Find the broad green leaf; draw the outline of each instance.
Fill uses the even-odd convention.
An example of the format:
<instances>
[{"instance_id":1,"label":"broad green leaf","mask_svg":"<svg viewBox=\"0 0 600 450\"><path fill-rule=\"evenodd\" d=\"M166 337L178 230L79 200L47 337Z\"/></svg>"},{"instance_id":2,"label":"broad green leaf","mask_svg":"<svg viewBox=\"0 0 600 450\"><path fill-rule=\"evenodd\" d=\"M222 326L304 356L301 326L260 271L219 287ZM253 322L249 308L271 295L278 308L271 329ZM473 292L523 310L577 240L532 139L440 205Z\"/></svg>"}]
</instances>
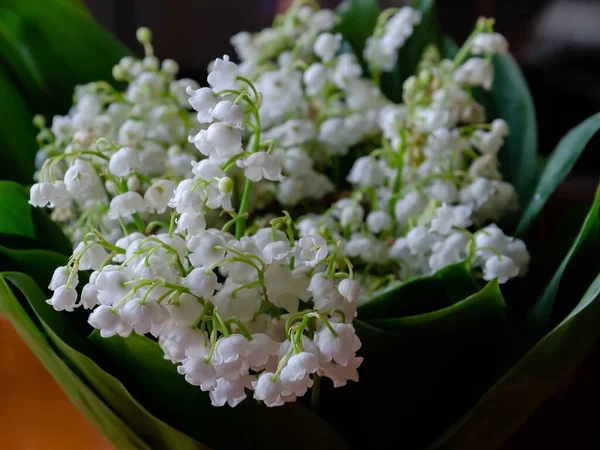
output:
<instances>
[{"instance_id":1,"label":"broad green leaf","mask_svg":"<svg viewBox=\"0 0 600 450\"><path fill-rule=\"evenodd\" d=\"M68 363L55 353L53 348L44 334L34 323L20 304L5 280L5 276L0 276L0 311L12 324L20 336L52 376L60 385L71 401L94 422L97 427L120 449L133 450L150 449L150 446L140 439L123 420L88 387L69 367Z\"/></svg>"},{"instance_id":2,"label":"broad green leaf","mask_svg":"<svg viewBox=\"0 0 600 450\"><path fill-rule=\"evenodd\" d=\"M12 235L30 238L35 238L35 233L34 226L31 214L31 207L28 203L29 196L25 189L17 183L8 181L0 181L0 235Z\"/></svg>"},{"instance_id":3,"label":"broad green leaf","mask_svg":"<svg viewBox=\"0 0 600 450\"><path fill-rule=\"evenodd\" d=\"M525 79L517 63L509 53L505 55L496 55L493 60L495 72L495 77L491 93L493 98L495 113L507 122L510 132L499 155L504 178L514 185L522 202L528 200L537 174L536 166L537 144L537 125L536 114L532 96Z\"/></svg>"},{"instance_id":4,"label":"broad green leaf","mask_svg":"<svg viewBox=\"0 0 600 450\"><path fill-rule=\"evenodd\" d=\"M57 224L51 220L43 209L33 207L28 203L29 197L27 190L16 182L8 181L0 181L0 245L15 249L43 249L58 252L69 256L73 246Z\"/></svg>"},{"instance_id":5,"label":"broad green leaf","mask_svg":"<svg viewBox=\"0 0 600 450\"><path fill-rule=\"evenodd\" d=\"M45 210L41 208L32 208L32 217L34 225L36 238L37 239L39 248L57 252L66 255L72 255L73 245L69 238L63 232L59 224L53 221Z\"/></svg>"},{"instance_id":6,"label":"broad green leaf","mask_svg":"<svg viewBox=\"0 0 600 450\"><path fill-rule=\"evenodd\" d=\"M68 317L68 313L54 311L49 305L45 304L45 295L30 277L17 273L4 273L3 278L11 283L23 294L39 320L43 330L59 355L69 364L73 371L89 388L103 404L104 408L110 408L125 424L125 428L136 434L137 445L130 448L146 448L170 450L174 448L188 450L207 448L187 436L155 418L136 401L127 391L121 382L101 369L98 365L91 345L73 326ZM113 440L118 449L129 443L120 440ZM95 359L91 359L85 354L91 354ZM60 379L61 387L66 388Z\"/></svg>"},{"instance_id":7,"label":"broad green leaf","mask_svg":"<svg viewBox=\"0 0 600 450\"><path fill-rule=\"evenodd\" d=\"M550 325L552 319L556 312L556 306L555 302L560 285L569 266L580 251L586 250L589 245L600 236L600 187L599 185L596 195L594 203L583 224L580 231L567 254L546 288L542 296L538 301L530 313L529 320L530 326L533 330L545 332ZM585 264L599 266L596 262L596 252L593 253L592 259L586 258Z\"/></svg>"},{"instance_id":8,"label":"broad green leaf","mask_svg":"<svg viewBox=\"0 0 600 450\"><path fill-rule=\"evenodd\" d=\"M516 232L516 236L524 236L529 230L537 217L550 197L572 169L589 142L600 128L600 112L584 121L564 136L548 160L529 203L528 203L522 216Z\"/></svg>"},{"instance_id":9,"label":"broad green leaf","mask_svg":"<svg viewBox=\"0 0 600 450\"><path fill-rule=\"evenodd\" d=\"M521 427L532 414L553 394L568 381L570 375L596 343L600 332L598 325L600 318L600 274L589 288L575 309L557 326L538 343L504 376L482 397L474 408L454 427L431 448L442 449L478 450L483 448L490 449L498 448Z\"/></svg>"},{"instance_id":10,"label":"broad green leaf","mask_svg":"<svg viewBox=\"0 0 600 450\"><path fill-rule=\"evenodd\" d=\"M349 43L358 59L366 67L364 63L363 52L367 38L372 35L381 11L376 0L346 0L338 7L338 13L341 20L336 28L342 35L345 41Z\"/></svg>"},{"instance_id":11,"label":"broad green leaf","mask_svg":"<svg viewBox=\"0 0 600 450\"><path fill-rule=\"evenodd\" d=\"M440 42L439 49L443 58L450 59L452 60L457 54L459 49L455 41L451 37L447 36L443 36Z\"/></svg>"},{"instance_id":12,"label":"broad green leaf","mask_svg":"<svg viewBox=\"0 0 600 450\"><path fill-rule=\"evenodd\" d=\"M34 171L34 157L37 147L35 140L36 132L32 122L32 112L19 94L18 87L13 78L6 70L5 65L0 59L0 156L2 160L0 167L0 179L17 181L23 183L29 183Z\"/></svg>"},{"instance_id":13,"label":"broad green leaf","mask_svg":"<svg viewBox=\"0 0 600 450\"><path fill-rule=\"evenodd\" d=\"M332 423L355 448L422 448L427 445L470 408L491 384L503 358L507 329L505 313L506 307L497 283L492 281L478 293L443 311L388 324L381 321L363 321L360 317L354 324L363 346L357 354L365 359L358 371L360 378L359 383L349 383L344 388L334 389L328 379L322 379L321 414Z\"/></svg>"},{"instance_id":14,"label":"broad green leaf","mask_svg":"<svg viewBox=\"0 0 600 450\"><path fill-rule=\"evenodd\" d=\"M50 116L59 113L66 113L71 104L74 85L99 80L111 80L112 67L122 57L129 53L119 42L102 29L84 9L64 0L52 0L48 1L36 0L5 0L0 6L0 55L6 60L21 82L21 91L32 111Z\"/></svg>"},{"instance_id":15,"label":"broad green leaf","mask_svg":"<svg viewBox=\"0 0 600 450\"><path fill-rule=\"evenodd\" d=\"M444 320L449 326L454 326L454 320L459 321L463 321L468 317L478 317L485 314L485 311L492 307L501 309L506 306L498 284L496 280L490 282L480 291L451 306L438 310L423 314L404 317L399 317L375 319L369 321L370 324L385 330L394 330L407 328L424 329L431 324Z\"/></svg>"},{"instance_id":16,"label":"broad green leaf","mask_svg":"<svg viewBox=\"0 0 600 450\"><path fill-rule=\"evenodd\" d=\"M115 365L115 369L129 391L156 416L191 436L214 448L245 448L251 443L260 443L260 448L275 449L284 448L295 449L313 448L320 449L340 449L349 447L334 430L319 416L300 403L291 403L278 408L268 408L249 398L234 408L226 407L219 408L211 405L208 393L190 385L177 371L175 365L164 359L164 355L157 343L145 337L133 335L125 339L118 337L104 339L95 331L90 337L91 341L106 354ZM298 430L311 430L300 434Z\"/></svg>"},{"instance_id":17,"label":"broad green leaf","mask_svg":"<svg viewBox=\"0 0 600 450\"><path fill-rule=\"evenodd\" d=\"M45 250L33 249L19 250L0 246L0 271L22 272L30 276L40 286L46 287L49 283L55 269L60 266L64 266L68 262L68 257L62 254Z\"/></svg>"},{"instance_id":18,"label":"broad green leaf","mask_svg":"<svg viewBox=\"0 0 600 450\"><path fill-rule=\"evenodd\" d=\"M427 313L447 307L477 292L478 288L472 275L470 266L464 261L447 267L432 275L413 279L383 291L373 298L360 305L358 309L358 317L364 321L375 319L404 317Z\"/></svg>"}]
</instances>

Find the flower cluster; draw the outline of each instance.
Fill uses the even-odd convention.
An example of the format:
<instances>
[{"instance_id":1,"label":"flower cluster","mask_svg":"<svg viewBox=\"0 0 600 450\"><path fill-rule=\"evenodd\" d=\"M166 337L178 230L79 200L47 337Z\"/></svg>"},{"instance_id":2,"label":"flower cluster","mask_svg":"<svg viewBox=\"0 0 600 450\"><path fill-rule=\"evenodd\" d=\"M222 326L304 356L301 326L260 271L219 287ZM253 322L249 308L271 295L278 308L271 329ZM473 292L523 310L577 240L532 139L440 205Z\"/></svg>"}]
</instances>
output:
<instances>
[{"instance_id":1,"label":"flower cluster","mask_svg":"<svg viewBox=\"0 0 600 450\"><path fill-rule=\"evenodd\" d=\"M189 79L175 79L179 66L172 60L160 61L153 55L149 29L140 29L137 36L146 49L146 56L140 60L130 57L123 58L113 69L115 80L127 82L127 88L121 92L105 82L96 82L76 87L75 104L67 116L54 116L50 129L46 128L43 118L37 116L36 123L41 129L38 139L41 146L36 158L38 183L31 188L31 203L37 207L51 206L54 210L53 219L64 223L66 230L77 242L85 231L100 229L109 241L114 242L123 235L123 227L135 226L142 233L142 219L148 223L163 220L166 207L177 181L191 176L191 163L200 156L187 141L188 134L198 128L189 109L187 87L197 88L199 84Z\"/></svg>"},{"instance_id":2,"label":"flower cluster","mask_svg":"<svg viewBox=\"0 0 600 450\"><path fill-rule=\"evenodd\" d=\"M363 71L356 58L343 43L341 35L332 32L339 19L333 11L316 9L298 2L285 15L277 18L273 26L255 34L243 32L234 36L231 41L242 61L240 68L245 76L254 81L262 94L261 119L265 137L276 142L278 149L274 154L281 162L286 180L277 185L268 182L257 185L257 206L266 205L275 197L278 203L288 207L298 205L304 200L319 200L336 189L327 174L329 168L339 162L339 156L347 154L350 148L379 134L377 123L380 109L389 103L373 80L364 76Z\"/></svg>"},{"instance_id":3,"label":"flower cluster","mask_svg":"<svg viewBox=\"0 0 600 450\"><path fill-rule=\"evenodd\" d=\"M523 242L505 235L495 223L516 208L516 190L499 175L497 155L509 131L504 120L487 121L485 109L475 99L473 88L490 89L493 83L492 55L507 51L505 38L493 32L491 21L483 20L453 61L441 58L435 47L426 52L416 74L403 84L403 105L386 100L378 86L379 74L394 67L398 52L422 18L412 7L384 11L364 53L371 72L368 77L334 28L339 18L332 12L298 2L271 27L256 34L240 33L231 39L243 63L235 64L227 55L212 62L205 88L190 80L174 80L177 68L173 61L158 62L152 53L149 31L141 28L137 35L147 54L143 60L124 58L114 69L115 78L130 83L123 93L102 82L77 88L75 105L67 117L55 117L50 130L41 121L38 182L31 187L31 205L54 208L53 219L64 222L76 244L68 265L57 268L48 288L54 293L48 301L58 311L90 310L89 323L104 336L152 335L188 382L208 392L214 406L237 405L252 391L255 399L274 407L302 396L324 376L337 387L358 379L360 341L353 327L357 301L383 285L434 272L462 260L486 280L504 282L526 272L530 257ZM359 155L347 176L352 192L338 192L326 173L351 151ZM249 216L275 200L307 215L299 220L278 210L270 219ZM301 210L303 200L317 201L334 192L338 195L334 204ZM80 271L90 271L89 282L79 287Z\"/></svg>"},{"instance_id":4,"label":"flower cluster","mask_svg":"<svg viewBox=\"0 0 600 450\"><path fill-rule=\"evenodd\" d=\"M364 51L364 58L369 64L371 72L391 72L397 64L399 51L406 41L413 33L414 27L420 23L422 18L422 14L411 7L404 7L399 9L395 8L391 8L383 12L380 16L375 30L373 36L368 38Z\"/></svg>"},{"instance_id":5,"label":"flower cluster","mask_svg":"<svg viewBox=\"0 0 600 450\"><path fill-rule=\"evenodd\" d=\"M481 271L485 280L497 279L502 283L527 271L529 255L523 242L507 236L494 224L480 228L487 223L499 220L516 208L517 199L513 186L501 179L497 155L509 131L506 123L501 118L486 124L484 108L473 99L472 88L491 89L494 73L490 58L495 53L507 51L503 37L492 32L490 22L482 21L454 61L441 59L435 49L430 50L421 64L418 74L407 79L404 85L404 104L385 107L380 113L379 124L384 136L381 146L356 160L347 178L354 188L348 197L337 201L324 215L308 215L297 224L301 235L318 232L341 243L340 250L355 263L370 267L372 273L381 275L373 285L380 286L382 281L402 280L435 272L451 264L466 260Z\"/></svg>"},{"instance_id":6,"label":"flower cluster","mask_svg":"<svg viewBox=\"0 0 600 450\"><path fill-rule=\"evenodd\" d=\"M152 334L157 339L167 359L178 365L178 370L190 384L209 392L213 404L235 406L245 398L247 389L254 391L254 397L269 406L278 406L302 396L323 376L332 379L335 386L343 386L350 380L358 381L357 368L363 360L355 355L361 344L351 323L356 313L355 303L360 287L353 279L352 265L338 252L336 244L317 234L296 239L292 219L287 213L271 221L271 225L246 234L246 210L252 184L263 179L282 180L279 159L271 155L272 143L261 140L260 115L260 94L252 83L240 75L238 66L225 58L216 60L208 79L210 87L195 89L188 86L189 100L203 129L188 138L205 158L192 164L192 176L177 183L171 180L154 181L143 197L133 190L117 195L110 201L109 216L125 223L130 219L142 223L138 231L123 227L124 235L114 242L95 229L83 235L67 265L56 269L49 287L54 293L48 301L57 311L71 311L79 307L92 310L88 321L104 337ZM105 171L115 177L125 177L140 166L136 150L125 146L108 156L100 149L70 154L73 159L89 156L107 160ZM233 211L231 198L235 183L226 174L238 167L244 170L246 186L237 212ZM140 214L151 202L157 211L171 216L169 223L146 224ZM220 229L207 227L206 215L211 211L222 211L233 218ZM92 271L87 284L77 291L80 271ZM32 203L46 205L35 200L41 184L32 189ZM250 149L245 150L241 140L249 132ZM236 225L236 236L227 230ZM124 186L127 181L116 178Z\"/></svg>"}]
</instances>

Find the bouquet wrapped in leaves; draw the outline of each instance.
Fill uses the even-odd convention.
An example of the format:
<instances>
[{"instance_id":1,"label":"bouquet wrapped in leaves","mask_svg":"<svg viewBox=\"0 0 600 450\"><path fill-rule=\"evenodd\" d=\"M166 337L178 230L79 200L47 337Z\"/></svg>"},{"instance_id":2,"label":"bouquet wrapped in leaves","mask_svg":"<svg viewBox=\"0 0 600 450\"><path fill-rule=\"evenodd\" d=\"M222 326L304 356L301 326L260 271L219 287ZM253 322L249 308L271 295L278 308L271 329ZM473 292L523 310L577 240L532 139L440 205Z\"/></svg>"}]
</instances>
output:
<instances>
[{"instance_id":1,"label":"bouquet wrapped in leaves","mask_svg":"<svg viewBox=\"0 0 600 450\"><path fill-rule=\"evenodd\" d=\"M44 14L34 0L6 3L0 15L3 179L0 183L0 309L76 405L120 448L255 448L498 448L559 386L598 339L599 262L587 257L598 249L600 193L581 224L568 224L542 243L532 235L540 212L600 126L600 116L593 116L571 131L545 162L537 158L535 113L528 88L493 20L482 18L460 48L438 30L433 0L381 11L374 0L348 0L336 11L320 9L314 1L298 1L260 33L240 32L231 39L238 57L221 56L211 64L206 82L178 78L177 62L155 58L148 28L136 32L145 57L134 57L97 27L78 4L59 0L44 2Z\"/></svg>"}]
</instances>

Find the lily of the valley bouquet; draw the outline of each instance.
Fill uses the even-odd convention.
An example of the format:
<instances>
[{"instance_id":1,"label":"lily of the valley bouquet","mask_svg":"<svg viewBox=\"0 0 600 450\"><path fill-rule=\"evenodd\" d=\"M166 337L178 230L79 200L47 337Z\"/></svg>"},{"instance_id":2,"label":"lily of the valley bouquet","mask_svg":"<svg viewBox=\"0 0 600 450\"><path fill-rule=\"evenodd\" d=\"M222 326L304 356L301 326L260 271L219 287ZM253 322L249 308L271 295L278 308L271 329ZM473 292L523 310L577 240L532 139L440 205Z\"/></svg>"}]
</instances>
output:
<instances>
[{"instance_id":1,"label":"lily of the valley bouquet","mask_svg":"<svg viewBox=\"0 0 600 450\"><path fill-rule=\"evenodd\" d=\"M528 232L543 206L600 124L595 116L568 135L545 165L535 160L535 117L527 88L493 20L482 18L460 49L437 31L432 0L380 11L372 0L347 1L338 12L320 9L313 1L297 1L268 28L256 33L241 32L231 39L237 55L219 57L210 65L207 80L179 79L177 62L155 58L148 28L136 32L145 57L123 56L111 71L114 79L77 85L70 111L47 120L36 115L38 150L28 200L14 183L3 182L2 209L3 236L20 235L16 241L3 239L2 309L73 400L119 448L426 448L497 448L558 386L569 366L562 362L564 347L572 349L574 365L597 338L593 303L599 292L597 261L580 271L571 263L597 243L598 199L571 247L547 246ZM64 238L41 210L46 210L71 243L63 257Z\"/></svg>"}]
</instances>

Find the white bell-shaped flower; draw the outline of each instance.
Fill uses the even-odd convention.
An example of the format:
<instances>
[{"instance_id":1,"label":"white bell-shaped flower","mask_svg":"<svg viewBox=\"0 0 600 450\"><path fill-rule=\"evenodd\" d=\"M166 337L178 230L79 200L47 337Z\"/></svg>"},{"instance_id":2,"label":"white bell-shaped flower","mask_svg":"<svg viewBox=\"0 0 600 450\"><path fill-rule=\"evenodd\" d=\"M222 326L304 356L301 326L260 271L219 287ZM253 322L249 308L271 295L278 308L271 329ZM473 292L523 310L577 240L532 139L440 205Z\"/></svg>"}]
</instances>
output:
<instances>
[{"instance_id":1,"label":"white bell-shaped flower","mask_svg":"<svg viewBox=\"0 0 600 450\"><path fill-rule=\"evenodd\" d=\"M52 276L48 289L55 291L60 287L66 285L72 269L65 266L60 266L55 269ZM70 287L76 288L78 284L79 280L78 274L76 272L71 279Z\"/></svg>"},{"instance_id":2,"label":"white bell-shaped flower","mask_svg":"<svg viewBox=\"0 0 600 450\"><path fill-rule=\"evenodd\" d=\"M385 211L381 210L376 210L378 211L373 211L368 214L366 219L367 227L371 233L378 234L384 231L388 231L392 229L393 225L393 220L389 213Z\"/></svg>"},{"instance_id":3,"label":"white bell-shaped flower","mask_svg":"<svg viewBox=\"0 0 600 450\"><path fill-rule=\"evenodd\" d=\"M92 312L88 318L88 323L94 328L99 330L102 337L107 338L118 334L122 327L121 319L118 313L112 311L111 307L107 305L101 305Z\"/></svg>"},{"instance_id":4,"label":"white bell-shaped flower","mask_svg":"<svg viewBox=\"0 0 600 450\"><path fill-rule=\"evenodd\" d=\"M183 283L189 288L192 294L206 299L210 299L213 297L214 293L220 286L218 282L217 277L214 272L210 271L208 272L202 268L195 268L183 279Z\"/></svg>"},{"instance_id":5,"label":"white bell-shaped flower","mask_svg":"<svg viewBox=\"0 0 600 450\"><path fill-rule=\"evenodd\" d=\"M491 53L492 54L505 54L508 50L508 43L504 37L498 33L480 33L474 37L471 43L472 47L471 52L476 55Z\"/></svg>"},{"instance_id":6,"label":"white bell-shaped flower","mask_svg":"<svg viewBox=\"0 0 600 450\"><path fill-rule=\"evenodd\" d=\"M177 371L181 374L184 375L187 382L194 386L199 386L202 391L211 391L216 387L217 379L216 368L211 364L206 362L205 358L186 358L181 365L177 367Z\"/></svg>"},{"instance_id":7,"label":"white bell-shaped flower","mask_svg":"<svg viewBox=\"0 0 600 450\"><path fill-rule=\"evenodd\" d=\"M289 243L285 241L278 241L269 243L265 246L262 252L263 259L265 263L270 264L278 263L283 262L292 251L293 250Z\"/></svg>"},{"instance_id":8,"label":"white bell-shaped flower","mask_svg":"<svg viewBox=\"0 0 600 450\"><path fill-rule=\"evenodd\" d=\"M202 304L195 296L185 293L177 296L177 300L166 305L166 308L169 312L171 321L177 326L184 327L193 325L202 312L204 308Z\"/></svg>"},{"instance_id":9,"label":"white bell-shaped flower","mask_svg":"<svg viewBox=\"0 0 600 450\"><path fill-rule=\"evenodd\" d=\"M478 249L476 254L485 259L487 259L494 255L494 249L500 253L504 253L509 245L509 239L499 227L495 224L491 224L475 233L475 247Z\"/></svg>"},{"instance_id":10,"label":"white bell-shaped flower","mask_svg":"<svg viewBox=\"0 0 600 450\"><path fill-rule=\"evenodd\" d=\"M213 69L208 76L207 80L210 85L215 91L219 91L237 89L238 85L237 77L239 74L239 68L235 63L231 62L228 55L224 55L222 59L219 58L214 61Z\"/></svg>"},{"instance_id":11,"label":"white bell-shaped flower","mask_svg":"<svg viewBox=\"0 0 600 450\"><path fill-rule=\"evenodd\" d=\"M486 261L483 268L483 276L484 280L489 281L498 278L498 283L502 284L506 283L510 279L516 277L519 273L519 268L511 258L505 255L494 255L489 258Z\"/></svg>"},{"instance_id":12,"label":"white bell-shaped flower","mask_svg":"<svg viewBox=\"0 0 600 450\"><path fill-rule=\"evenodd\" d=\"M313 47L314 53L326 63L332 60L335 55L340 48L342 39L342 35L338 33L334 35L330 33L323 33L318 36Z\"/></svg>"},{"instance_id":13,"label":"white bell-shaped flower","mask_svg":"<svg viewBox=\"0 0 600 450\"><path fill-rule=\"evenodd\" d=\"M52 183L46 182L42 182L33 184L30 189L30 198L29 202L32 206L37 207L46 207L50 203L51 203L54 192L54 187Z\"/></svg>"},{"instance_id":14,"label":"white bell-shaped flower","mask_svg":"<svg viewBox=\"0 0 600 450\"><path fill-rule=\"evenodd\" d=\"M213 233L208 230L193 237L188 243L188 247L191 252L188 257L194 267L201 267L208 266L224 258L226 250L222 248L220 248L226 245L225 239L219 233Z\"/></svg>"},{"instance_id":15,"label":"white bell-shaped flower","mask_svg":"<svg viewBox=\"0 0 600 450\"><path fill-rule=\"evenodd\" d=\"M205 231L206 227L206 220L203 213L191 210L181 214L181 216L177 219L177 223L176 232L182 232L187 231L189 236L195 236Z\"/></svg>"},{"instance_id":16,"label":"white bell-shaped flower","mask_svg":"<svg viewBox=\"0 0 600 450\"><path fill-rule=\"evenodd\" d=\"M85 309L93 309L99 305L98 294L98 289L96 285L91 283L89 283L84 286L82 290L80 304Z\"/></svg>"},{"instance_id":17,"label":"white bell-shaped flower","mask_svg":"<svg viewBox=\"0 0 600 450\"><path fill-rule=\"evenodd\" d=\"M315 96L319 94L323 89L328 81L327 72L323 64L317 63L310 65L304 73L303 78L306 89L307 94L311 96Z\"/></svg>"},{"instance_id":18,"label":"white bell-shaped flower","mask_svg":"<svg viewBox=\"0 0 600 450\"><path fill-rule=\"evenodd\" d=\"M342 387L346 385L348 381L358 382L359 380L358 368L363 362L363 357L353 357L347 365L348 366L343 366L332 361L323 364L322 369L324 376L330 378L333 382L335 388Z\"/></svg>"},{"instance_id":19,"label":"white bell-shaped flower","mask_svg":"<svg viewBox=\"0 0 600 450\"><path fill-rule=\"evenodd\" d=\"M136 192L128 192L118 195L111 200L109 210L109 217L113 219L117 219L120 217L129 217L135 213L145 212L148 208L148 206L140 194Z\"/></svg>"},{"instance_id":20,"label":"white bell-shaped flower","mask_svg":"<svg viewBox=\"0 0 600 450\"><path fill-rule=\"evenodd\" d=\"M212 361L214 365L229 364L247 356L251 350L249 341L241 334L232 334L229 336L220 338L217 342L213 356Z\"/></svg>"},{"instance_id":21,"label":"white bell-shaped flower","mask_svg":"<svg viewBox=\"0 0 600 450\"><path fill-rule=\"evenodd\" d=\"M278 354L279 344L266 334L262 333L256 333L252 335L252 340L249 341L250 347L250 351L247 356L250 367L254 370L260 370L264 368L271 356Z\"/></svg>"},{"instance_id":22,"label":"white bell-shaped flower","mask_svg":"<svg viewBox=\"0 0 600 450\"><path fill-rule=\"evenodd\" d=\"M513 239L507 246L503 253L510 257L512 259L519 269L518 275L522 276L526 275L531 258L529 253L524 242L518 239Z\"/></svg>"},{"instance_id":23,"label":"white bell-shaped flower","mask_svg":"<svg viewBox=\"0 0 600 450\"><path fill-rule=\"evenodd\" d=\"M235 407L246 398L245 389L251 387L252 376L245 376L236 381L229 381L224 378L218 378L216 386L209 394L212 405L218 407L223 406L227 403L231 407Z\"/></svg>"},{"instance_id":24,"label":"white bell-shaped flower","mask_svg":"<svg viewBox=\"0 0 600 450\"><path fill-rule=\"evenodd\" d=\"M257 182L263 179L274 181L282 181L283 177L281 173L282 169L281 162L274 156L270 155L262 151L261 151L250 154L247 158L238 160L237 163L238 166L245 169L244 175L252 181Z\"/></svg>"},{"instance_id":25,"label":"white bell-shaped flower","mask_svg":"<svg viewBox=\"0 0 600 450\"><path fill-rule=\"evenodd\" d=\"M347 366L356 353L361 348L361 343L351 324L337 323L331 323L330 325L338 336L334 336L330 328L325 326L315 334L314 341L325 361L329 361L333 360L337 363L343 366Z\"/></svg>"},{"instance_id":26,"label":"white bell-shaped flower","mask_svg":"<svg viewBox=\"0 0 600 450\"><path fill-rule=\"evenodd\" d=\"M259 376L258 380L253 382L252 385L254 389L254 398L264 402L268 407L280 406L284 404L284 400L282 398L282 390L283 386L280 377L275 378L274 373L268 372L264 372Z\"/></svg>"},{"instance_id":27,"label":"white bell-shaped flower","mask_svg":"<svg viewBox=\"0 0 600 450\"><path fill-rule=\"evenodd\" d=\"M57 311L66 311L70 312L74 310L77 302L77 293L74 288L68 288L65 286L59 286L54 292L51 298L45 302L50 305Z\"/></svg>"},{"instance_id":28,"label":"white bell-shaped flower","mask_svg":"<svg viewBox=\"0 0 600 450\"><path fill-rule=\"evenodd\" d=\"M326 240L320 234L315 234L300 238L298 245L300 248L300 252L299 256L308 266L315 267L320 262L326 258L328 254L328 245Z\"/></svg>"},{"instance_id":29,"label":"white bell-shaped flower","mask_svg":"<svg viewBox=\"0 0 600 450\"><path fill-rule=\"evenodd\" d=\"M239 106L228 100L223 100L214 106L211 112L212 117L221 121L235 128L244 129L243 123L245 118L244 110Z\"/></svg>"},{"instance_id":30,"label":"white bell-shaped flower","mask_svg":"<svg viewBox=\"0 0 600 450\"><path fill-rule=\"evenodd\" d=\"M109 163L109 170L114 176L123 177L127 175L132 171L140 167L140 161L138 152L130 147L123 147L111 156Z\"/></svg>"},{"instance_id":31,"label":"white bell-shaped flower","mask_svg":"<svg viewBox=\"0 0 600 450\"><path fill-rule=\"evenodd\" d=\"M360 285L361 284L354 280L344 279L338 284L338 292L349 302L356 302L361 289Z\"/></svg>"},{"instance_id":32,"label":"white bell-shaped flower","mask_svg":"<svg viewBox=\"0 0 600 450\"><path fill-rule=\"evenodd\" d=\"M99 270L101 266L104 262L108 254L104 248L99 244L93 244L83 252L79 261L79 270ZM74 249L74 254L82 252L86 245L86 244L82 242Z\"/></svg>"},{"instance_id":33,"label":"white bell-shaped flower","mask_svg":"<svg viewBox=\"0 0 600 450\"><path fill-rule=\"evenodd\" d=\"M78 158L70 168L65 172L64 179L65 187L70 193L79 198L86 196L97 186L101 183L101 181L93 165L89 162Z\"/></svg>"},{"instance_id":34,"label":"white bell-shaped flower","mask_svg":"<svg viewBox=\"0 0 600 450\"><path fill-rule=\"evenodd\" d=\"M394 213L397 221L402 224L407 223L409 219L418 217L424 210L427 204L426 196L415 190L409 192L396 202L394 209Z\"/></svg>"},{"instance_id":35,"label":"white bell-shaped flower","mask_svg":"<svg viewBox=\"0 0 600 450\"><path fill-rule=\"evenodd\" d=\"M146 191L144 195L144 199L150 210L157 213L161 214L165 212L170 201L174 194L177 184L171 180L162 179L154 182Z\"/></svg>"},{"instance_id":36,"label":"white bell-shaped flower","mask_svg":"<svg viewBox=\"0 0 600 450\"><path fill-rule=\"evenodd\" d=\"M206 131L204 139L213 148L217 156L227 158L243 152L242 143L242 133L240 129L222 122L215 122L217 123L212 123ZM210 155L212 152L204 153Z\"/></svg>"},{"instance_id":37,"label":"white bell-shaped flower","mask_svg":"<svg viewBox=\"0 0 600 450\"><path fill-rule=\"evenodd\" d=\"M259 310L261 305L262 297L258 290L253 288L244 288L240 285L233 283L226 283L224 287L217 293L211 301L215 306L224 320L228 320L234 316L243 322L252 320Z\"/></svg>"},{"instance_id":38,"label":"white bell-shaped flower","mask_svg":"<svg viewBox=\"0 0 600 450\"><path fill-rule=\"evenodd\" d=\"M471 225L471 221L472 207L467 205L452 206L448 206L444 204L444 205L436 210L436 218L433 219L431 223L431 230L443 235L447 235L452 231L453 227L465 228Z\"/></svg>"},{"instance_id":39,"label":"white bell-shaped flower","mask_svg":"<svg viewBox=\"0 0 600 450\"><path fill-rule=\"evenodd\" d=\"M153 301L147 301L143 304L141 298L135 298L128 301L120 310L122 320L126 321L132 325L134 331L140 335L144 335L150 332L154 326L160 325L168 319L168 313L161 305Z\"/></svg>"},{"instance_id":40,"label":"white bell-shaped flower","mask_svg":"<svg viewBox=\"0 0 600 450\"><path fill-rule=\"evenodd\" d=\"M457 68L454 74L454 82L461 84L466 84L475 87L482 87L487 90L490 90L492 86L494 78L494 68L489 62L481 58L471 58Z\"/></svg>"},{"instance_id":41,"label":"white bell-shaped flower","mask_svg":"<svg viewBox=\"0 0 600 450\"><path fill-rule=\"evenodd\" d=\"M377 160L369 156L364 156L357 159L356 160L347 178L350 183L364 187L375 186L381 185L385 180L385 175L380 164L379 164Z\"/></svg>"},{"instance_id":42,"label":"white bell-shaped flower","mask_svg":"<svg viewBox=\"0 0 600 450\"><path fill-rule=\"evenodd\" d=\"M213 108L217 105L218 99L215 93L212 89L205 87L195 90L191 87L187 87L186 91L189 96L188 102L197 113L197 119L199 123L211 123L213 119L211 112Z\"/></svg>"}]
</instances>

